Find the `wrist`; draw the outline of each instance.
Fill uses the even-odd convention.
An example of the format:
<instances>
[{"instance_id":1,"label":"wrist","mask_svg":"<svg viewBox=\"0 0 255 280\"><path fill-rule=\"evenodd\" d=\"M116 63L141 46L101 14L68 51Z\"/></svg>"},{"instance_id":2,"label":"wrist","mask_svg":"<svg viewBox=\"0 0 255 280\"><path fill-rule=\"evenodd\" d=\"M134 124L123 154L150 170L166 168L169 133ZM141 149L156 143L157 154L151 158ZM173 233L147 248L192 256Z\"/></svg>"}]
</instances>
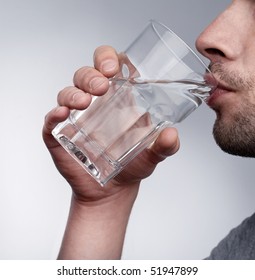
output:
<instances>
[{"instance_id":1,"label":"wrist","mask_svg":"<svg viewBox=\"0 0 255 280\"><path fill-rule=\"evenodd\" d=\"M111 208L119 207L120 205L127 206L133 204L137 196L139 189L140 181L132 184L123 185L119 184L113 181L109 183L104 187L102 187L97 184L92 184L81 186L78 188L73 188L72 202L78 209L82 211L86 209L88 210L92 210L93 212L98 210L103 209L110 211Z\"/></svg>"},{"instance_id":2,"label":"wrist","mask_svg":"<svg viewBox=\"0 0 255 280\"><path fill-rule=\"evenodd\" d=\"M72 197L70 212L66 229L59 256L62 259L120 259L126 230L126 229L131 210L138 191L138 186L130 186L112 194L110 187L108 191L109 195L96 201L91 200L89 201L81 198L74 193Z\"/></svg>"}]
</instances>

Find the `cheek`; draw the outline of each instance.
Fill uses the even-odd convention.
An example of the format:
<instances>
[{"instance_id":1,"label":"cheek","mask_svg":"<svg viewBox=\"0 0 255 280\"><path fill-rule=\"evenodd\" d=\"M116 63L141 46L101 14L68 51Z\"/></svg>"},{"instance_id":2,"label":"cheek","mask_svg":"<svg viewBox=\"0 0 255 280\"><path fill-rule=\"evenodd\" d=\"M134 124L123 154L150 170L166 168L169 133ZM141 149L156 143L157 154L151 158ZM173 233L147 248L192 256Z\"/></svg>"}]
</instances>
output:
<instances>
[{"instance_id":1,"label":"cheek","mask_svg":"<svg viewBox=\"0 0 255 280\"><path fill-rule=\"evenodd\" d=\"M255 88L253 91L249 93L250 104L251 103L254 107L255 105Z\"/></svg>"},{"instance_id":2,"label":"cheek","mask_svg":"<svg viewBox=\"0 0 255 280\"><path fill-rule=\"evenodd\" d=\"M238 71L242 71L244 76L248 76L247 75L251 77L252 80L252 77L254 82L255 78L255 33L251 35L250 34L248 41L245 46L245 49L242 56L242 63L240 66L240 70ZM254 22L254 27L255 27L255 24Z\"/></svg>"},{"instance_id":3,"label":"cheek","mask_svg":"<svg viewBox=\"0 0 255 280\"><path fill-rule=\"evenodd\" d=\"M242 97L242 105L245 107L251 106L255 106L255 68L253 72L252 75L250 71L250 73L248 83L249 81L249 87L248 84L246 88L247 90L243 92ZM254 62L254 69L255 67L255 60Z\"/></svg>"}]
</instances>

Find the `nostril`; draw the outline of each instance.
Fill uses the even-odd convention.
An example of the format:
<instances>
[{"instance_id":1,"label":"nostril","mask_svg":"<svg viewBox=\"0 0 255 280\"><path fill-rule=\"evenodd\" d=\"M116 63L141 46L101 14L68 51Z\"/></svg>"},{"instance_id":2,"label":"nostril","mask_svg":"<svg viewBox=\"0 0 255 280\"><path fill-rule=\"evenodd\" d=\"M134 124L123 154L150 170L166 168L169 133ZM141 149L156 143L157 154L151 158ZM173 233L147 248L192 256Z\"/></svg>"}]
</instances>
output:
<instances>
[{"instance_id":1,"label":"nostril","mask_svg":"<svg viewBox=\"0 0 255 280\"><path fill-rule=\"evenodd\" d=\"M217 55L223 57L225 57L225 54L221 51L219 49L213 48L208 48L204 50L206 51L205 52L210 55Z\"/></svg>"}]
</instances>

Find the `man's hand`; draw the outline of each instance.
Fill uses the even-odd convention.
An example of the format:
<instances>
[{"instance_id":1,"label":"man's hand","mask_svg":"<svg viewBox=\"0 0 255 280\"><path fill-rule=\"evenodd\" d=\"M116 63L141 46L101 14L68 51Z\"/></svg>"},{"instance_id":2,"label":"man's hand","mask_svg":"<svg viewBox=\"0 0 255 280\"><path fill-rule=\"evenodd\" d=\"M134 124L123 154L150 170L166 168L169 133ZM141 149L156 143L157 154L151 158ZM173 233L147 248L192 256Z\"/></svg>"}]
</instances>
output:
<instances>
[{"instance_id":1,"label":"man's hand","mask_svg":"<svg viewBox=\"0 0 255 280\"><path fill-rule=\"evenodd\" d=\"M74 85L61 90L58 96L58 102L59 106L51 111L46 115L43 130L43 139L59 171L69 183L72 188L73 196L71 211L60 255L61 258L119 258L120 256L126 226L131 209L136 197L141 180L149 176L153 171L157 164L169 156L174 154L179 148L179 143L177 131L173 128L168 128L162 131L158 138L150 148L146 149L141 153L131 162L126 167L120 174L113 179L104 187L100 187L98 183L64 150L54 138L51 133L55 126L66 119L69 115L71 109L77 109L81 110L87 108L90 104L93 95L100 96L107 92L109 88L109 83L108 78L113 77L119 71L120 57L112 47L106 46L97 48L94 54L94 67L84 67L78 70L74 76ZM114 247L109 238L115 236L116 243ZM94 248L92 251L92 245L101 250L96 254ZM109 246L113 246L111 251L109 251ZM72 249L69 247L72 243ZM79 237L77 234L78 229Z\"/></svg>"}]
</instances>

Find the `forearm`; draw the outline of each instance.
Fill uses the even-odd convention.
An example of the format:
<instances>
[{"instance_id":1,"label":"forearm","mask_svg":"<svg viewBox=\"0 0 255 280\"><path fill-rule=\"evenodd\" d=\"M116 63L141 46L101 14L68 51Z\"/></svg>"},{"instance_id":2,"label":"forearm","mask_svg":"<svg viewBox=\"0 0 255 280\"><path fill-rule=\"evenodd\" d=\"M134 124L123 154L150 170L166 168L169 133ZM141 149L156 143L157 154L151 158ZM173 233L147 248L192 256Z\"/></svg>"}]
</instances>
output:
<instances>
[{"instance_id":1,"label":"forearm","mask_svg":"<svg viewBox=\"0 0 255 280\"><path fill-rule=\"evenodd\" d=\"M131 189L118 195L118 197L105 199L103 203L98 203L90 202L82 203L73 196L66 228L61 247L58 258L61 259L120 259L121 255L128 221L133 204L137 195L138 189L137 187L130 187Z\"/></svg>"}]
</instances>

